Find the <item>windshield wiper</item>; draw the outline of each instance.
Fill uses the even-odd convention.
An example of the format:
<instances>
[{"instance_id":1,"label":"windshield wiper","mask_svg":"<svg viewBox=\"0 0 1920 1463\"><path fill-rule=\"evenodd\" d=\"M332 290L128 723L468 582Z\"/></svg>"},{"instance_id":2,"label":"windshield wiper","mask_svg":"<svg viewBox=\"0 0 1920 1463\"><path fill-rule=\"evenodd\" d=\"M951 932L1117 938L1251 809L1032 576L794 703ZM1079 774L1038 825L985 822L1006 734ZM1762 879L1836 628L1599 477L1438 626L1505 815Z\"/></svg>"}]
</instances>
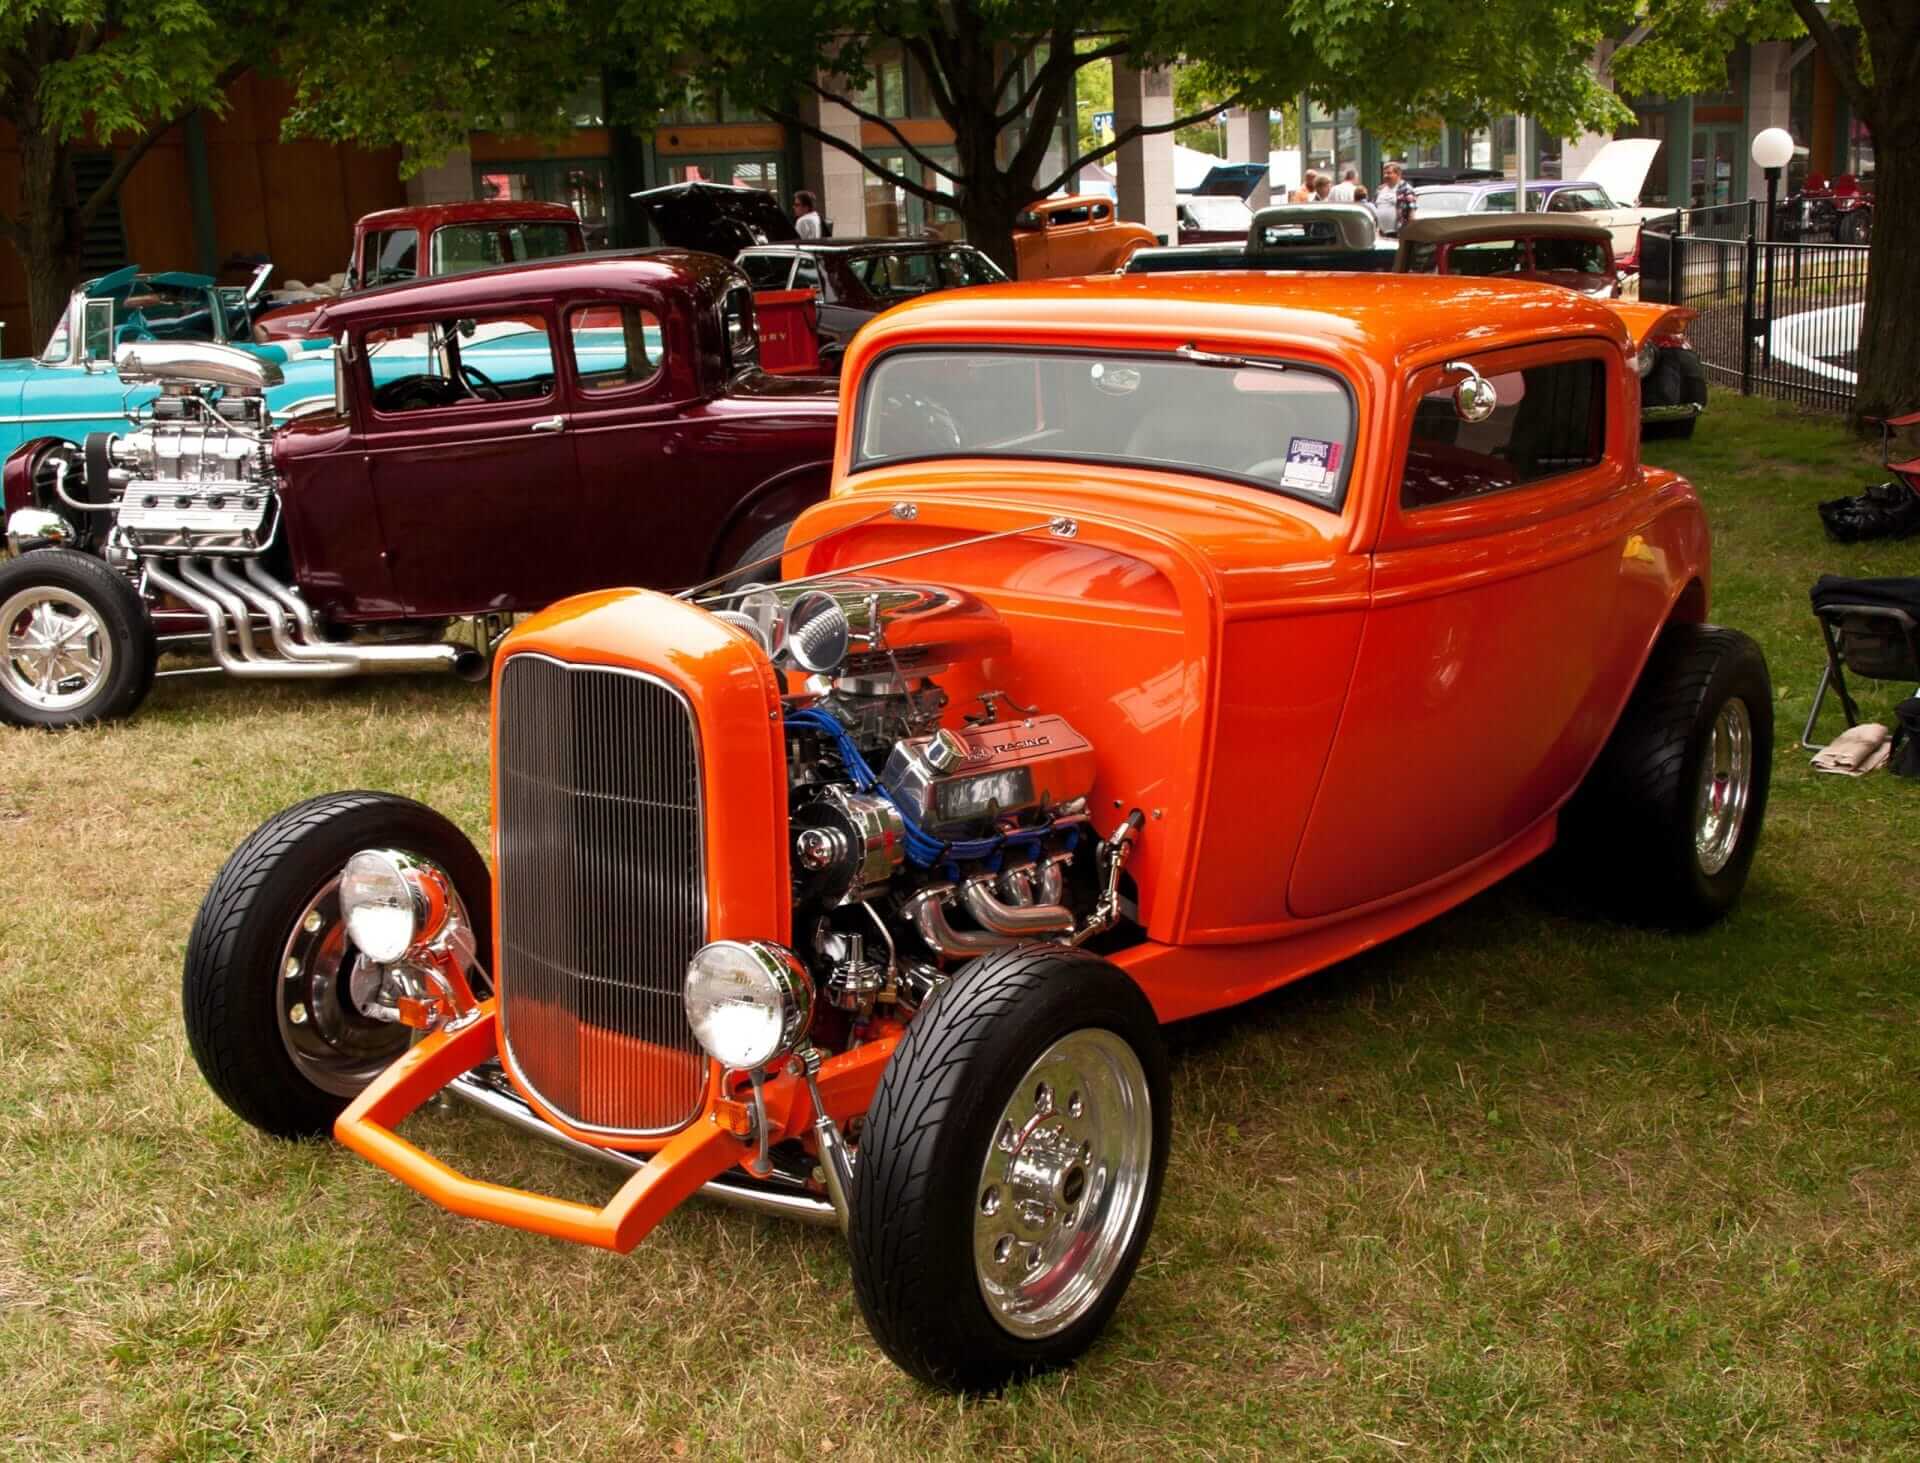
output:
<instances>
[{"instance_id":1,"label":"windshield wiper","mask_svg":"<svg viewBox=\"0 0 1920 1463\"><path fill-rule=\"evenodd\" d=\"M1240 369L1264 369L1283 373L1287 368L1286 363L1264 358L1225 354L1203 351L1193 344L1189 343L1176 348L1174 353L1184 359L1199 364Z\"/></svg>"}]
</instances>

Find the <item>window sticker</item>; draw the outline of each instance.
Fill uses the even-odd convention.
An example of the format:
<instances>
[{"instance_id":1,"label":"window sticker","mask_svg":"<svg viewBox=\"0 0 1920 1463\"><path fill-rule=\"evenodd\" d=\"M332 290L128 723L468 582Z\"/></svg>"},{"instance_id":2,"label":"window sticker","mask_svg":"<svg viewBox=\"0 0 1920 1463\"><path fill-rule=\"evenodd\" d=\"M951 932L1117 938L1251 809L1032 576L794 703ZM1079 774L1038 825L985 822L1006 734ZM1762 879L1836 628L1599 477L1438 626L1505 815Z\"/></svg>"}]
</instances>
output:
<instances>
[{"instance_id":1,"label":"window sticker","mask_svg":"<svg viewBox=\"0 0 1920 1463\"><path fill-rule=\"evenodd\" d=\"M1329 497L1338 487L1341 442L1295 436L1290 438L1281 479L1282 486Z\"/></svg>"}]
</instances>

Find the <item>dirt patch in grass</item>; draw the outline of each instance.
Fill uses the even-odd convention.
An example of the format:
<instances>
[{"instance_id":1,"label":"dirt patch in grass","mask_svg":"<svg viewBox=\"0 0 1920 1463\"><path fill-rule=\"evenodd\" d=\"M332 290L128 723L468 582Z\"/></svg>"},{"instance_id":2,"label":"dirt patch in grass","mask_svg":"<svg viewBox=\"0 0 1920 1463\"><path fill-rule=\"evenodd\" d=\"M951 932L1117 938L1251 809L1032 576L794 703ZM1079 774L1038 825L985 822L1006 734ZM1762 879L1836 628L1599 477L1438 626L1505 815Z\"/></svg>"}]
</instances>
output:
<instances>
[{"instance_id":1,"label":"dirt patch in grass","mask_svg":"<svg viewBox=\"0 0 1920 1463\"><path fill-rule=\"evenodd\" d=\"M0 1456L31 1458L1199 1457L1312 1456L1910 1453L1920 1446L1920 1096L1920 993L1915 976L1920 788L1814 777L1792 744L1821 663L1805 592L1819 572L1909 573L1911 547L1827 544L1812 505L1874 479L1872 455L1824 421L1718 396L1696 439L1652 454L1699 482L1716 529L1716 616L1761 638L1777 679L1780 738L1770 823L1747 903L1722 928L1682 939L1591 922L1517 879L1392 945L1240 1010L1175 1029L1176 1144L1162 1216L1141 1272L1106 1341L1077 1369L980 1402L932 1395L903 1379L866 1339L832 1235L691 1205L625 1260L456 1219L338 1149L263 1140L217 1106L188 1059L177 1013L181 949L195 906L221 861L250 828L288 802L342 786L395 789L443 808L477 837L486 829L486 713L480 694L451 680L403 680L285 689L199 679L162 683L139 721L90 733L0 738ZM480 1120L428 1113L415 1126L453 1161L520 1185L590 1195L607 1176ZM1863 703L1883 719L1908 688L1862 685Z\"/></svg>"}]
</instances>

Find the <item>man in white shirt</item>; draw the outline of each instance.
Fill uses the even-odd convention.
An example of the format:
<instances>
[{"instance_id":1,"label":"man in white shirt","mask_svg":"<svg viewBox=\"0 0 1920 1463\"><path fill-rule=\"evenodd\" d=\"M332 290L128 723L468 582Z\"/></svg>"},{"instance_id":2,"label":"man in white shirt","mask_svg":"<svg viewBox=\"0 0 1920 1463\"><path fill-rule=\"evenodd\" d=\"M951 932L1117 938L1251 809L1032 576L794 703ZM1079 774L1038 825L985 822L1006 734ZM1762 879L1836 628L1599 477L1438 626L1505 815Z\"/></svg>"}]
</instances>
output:
<instances>
[{"instance_id":1,"label":"man in white shirt","mask_svg":"<svg viewBox=\"0 0 1920 1463\"><path fill-rule=\"evenodd\" d=\"M1357 170L1349 165L1344 171L1340 182L1333 186L1331 193L1331 202L1352 203L1360 201L1363 195L1357 180Z\"/></svg>"},{"instance_id":2,"label":"man in white shirt","mask_svg":"<svg viewBox=\"0 0 1920 1463\"><path fill-rule=\"evenodd\" d=\"M794 194L795 230L801 240L816 240L822 237L822 219L817 210L816 198L809 190L799 190Z\"/></svg>"}]
</instances>

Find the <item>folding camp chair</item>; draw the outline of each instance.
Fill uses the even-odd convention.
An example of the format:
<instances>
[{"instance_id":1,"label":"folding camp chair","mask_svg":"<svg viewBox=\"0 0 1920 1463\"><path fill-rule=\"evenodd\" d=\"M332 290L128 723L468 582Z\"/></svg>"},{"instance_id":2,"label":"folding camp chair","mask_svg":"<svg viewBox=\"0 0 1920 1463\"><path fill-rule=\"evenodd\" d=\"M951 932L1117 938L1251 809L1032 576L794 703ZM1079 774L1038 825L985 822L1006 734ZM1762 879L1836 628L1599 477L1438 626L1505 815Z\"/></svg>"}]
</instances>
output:
<instances>
[{"instance_id":1,"label":"folding camp chair","mask_svg":"<svg viewBox=\"0 0 1920 1463\"><path fill-rule=\"evenodd\" d=\"M1827 662L1801 739L1803 747L1818 751L1822 745L1811 740L1829 689L1837 691L1849 728L1861 723L1861 715L1844 679L1845 670L1869 679L1920 683L1920 578L1850 579L1829 575L1819 578L1810 595L1826 646Z\"/></svg>"},{"instance_id":2,"label":"folding camp chair","mask_svg":"<svg viewBox=\"0 0 1920 1463\"><path fill-rule=\"evenodd\" d=\"M1891 459L1893 434L1920 426L1920 411L1893 418L1865 418L1883 427L1883 465L1911 490L1920 494L1920 456L1896 462Z\"/></svg>"}]
</instances>

